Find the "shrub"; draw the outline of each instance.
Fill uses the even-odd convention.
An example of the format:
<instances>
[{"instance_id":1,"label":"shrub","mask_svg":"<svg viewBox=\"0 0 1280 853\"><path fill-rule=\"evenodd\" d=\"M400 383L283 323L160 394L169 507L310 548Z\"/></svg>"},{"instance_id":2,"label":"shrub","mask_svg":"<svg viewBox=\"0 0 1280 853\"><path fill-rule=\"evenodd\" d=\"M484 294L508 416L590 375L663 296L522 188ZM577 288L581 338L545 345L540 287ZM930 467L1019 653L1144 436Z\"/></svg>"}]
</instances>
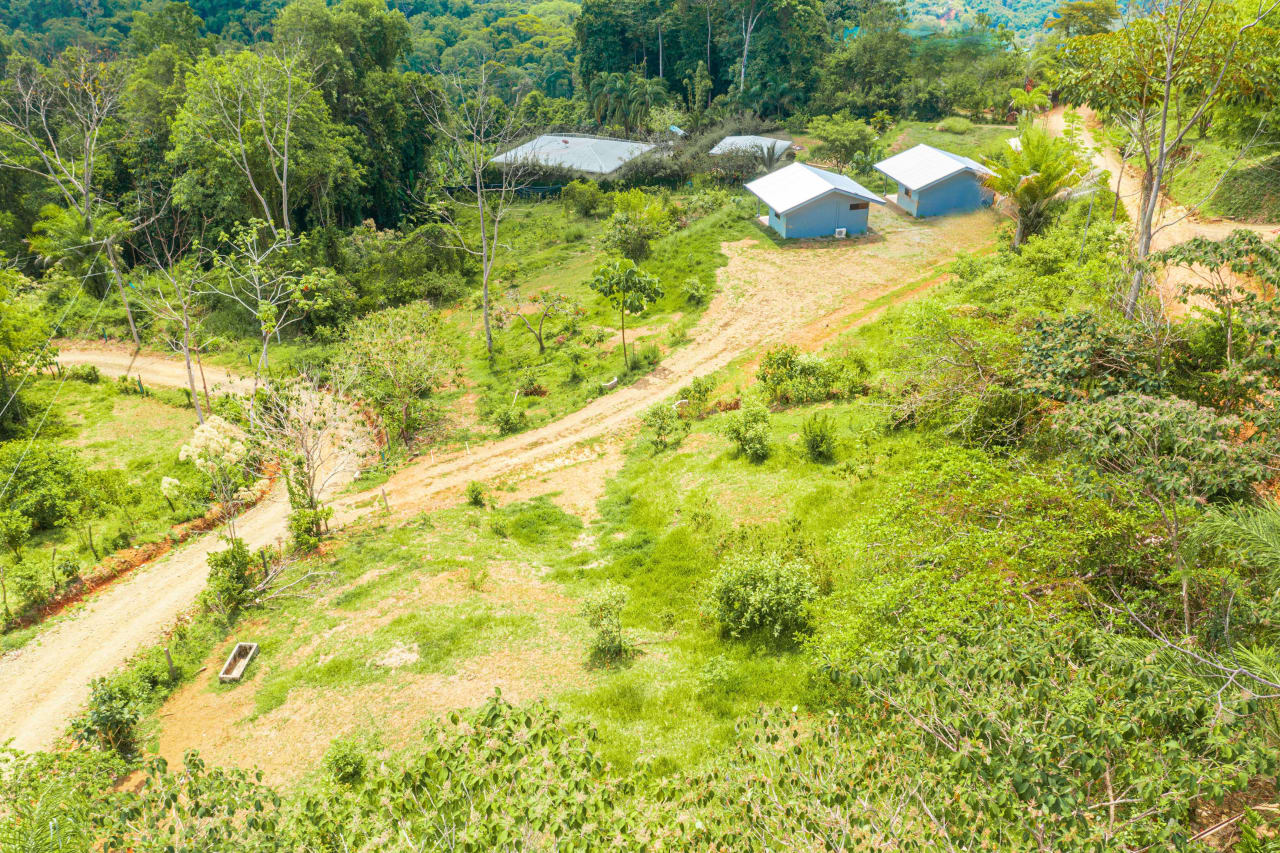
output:
<instances>
[{"instance_id":1,"label":"shrub","mask_svg":"<svg viewBox=\"0 0 1280 853\"><path fill-rule=\"evenodd\" d=\"M678 445L688 433L689 429L688 424L680 418L674 406L666 403L659 403L647 410L642 417L642 423L652 431L652 441L660 451Z\"/></svg>"},{"instance_id":2,"label":"shrub","mask_svg":"<svg viewBox=\"0 0 1280 853\"><path fill-rule=\"evenodd\" d=\"M798 404L851 396L864 390L867 368L860 358L853 355L840 360L829 360L816 355L801 353L795 346L787 345L766 352L757 371L757 379L766 390L772 403Z\"/></svg>"},{"instance_id":3,"label":"shrub","mask_svg":"<svg viewBox=\"0 0 1280 853\"><path fill-rule=\"evenodd\" d=\"M621 616L628 599L626 588L612 582L606 582L603 586L589 593L584 601L581 612L587 619L589 626L596 632L590 643L590 662L595 665L614 663L632 657L637 651L634 643L623 630Z\"/></svg>"},{"instance_id":4,"label":"shrub","mask_svg":"<svg viewBox=\"0 0 1280 853\"><path fill-rule=\"evenodd\" d=\"M836 431L833 419L825 412L815 412L805 419L801 428L801 442L807 456L812 462L829 462L834 459L836 452Z\"/></svg>"},{"instance_id":5,"label":"shrub","mask_svg":"<svg viewBox=\"0 0 1280 853\"><path fill-rule=\"evenodd\" d=\"M611 206L609 197L594 182L585 180L576 180L563 187L560 197L563 204L578 215L584 217L594 217L608 212Z\"/></svg>"},{"instance_id":6,"label":"shrub","mask_svg":"<svg viewBox=\"0 0 1280 853\"><path fill-rule=\"evenodd\" d=\"M723 564L713 579L710 605L713 615L724 633L736 637L759 633L764 634L775 640L789 639L810 629L808 605L818 597L818 589L808 565L797 560L785 560L777 553L733 554Z\"/></svg>"},{"instance_id":7,"label":"shrub","mask_svg":"<svg viewBox=\"0 0 1280 853\"><path fill-rule=\"evenodd\" d=\"M725 434L735 445L738 453L755 462L760 462L769 457L771 452L768 408L758 401L747 402L739 411L730 415L725 425Z\"/></svg>"},{"instance_id":8,"label":"shrub","mask_svg":"<svg viewBox=\"0 0 1280 853\"><path fill-rule=\"evenodd\" d=\"M484 485L477 481L470 481L467 486L465 492L467 503L474 507L483 508L486 504L486 489Z\"/></svg>"},{"instance_id":9,"label":"shrub","mask_svg":"<svg viewBox=\"0 0 1280 853\"><path fill-rule=\"evenodd\" d=\"M688 386L678 392L678 397L686 401L686 405L680 410L682 415L692 418L702 417L705 413L716 383L710 376L701 376L693 379Z\"/></svg>"},{"instance_id":10,"label":"shrub","mask_svg":"<svg viewBox=\"0 0 1280 853\"><path fill-rule=\"evenodd\" d=\"M365 748L356 737L341 737L333 740L325 754L322 761L324 769L338 782L345 785L351 785L361 780L366 772L368 761Z\"/></svg>"},{"instance_id":11,"label":"shrub","mask_svg":"<svg viewBox=\"0 0 1280 853\"><path fill-rule=\"evenodd\" d=\"M135 727L140 717L140 709L136 701L124 685L113 679L99 678L91 681L91 694L85 714L72 722L72 734L75 740L85 745L97 745L123 755L132 753L134 746Z\"/></svg>"},{"instance_id":12,"label":"shrub","mask_svg":"<svg viewBox=\"0 0 1280 853\"><path fill-rule=\"evenodd\" d=\"M951 116L940 121L936 127L936 130L947 133L959 135L969 134L972 131L974 126L971 120L958 116Z\"/></svg>"},{"instance_id":13,"label":"shrub","mask_svg":"<svg viewBox=\"0 0 1280 853\"><path fill-rule=\"evenodd\" d=\"M310 552L318 547L329 520L333 515L333 509L329 507L319 507L313 508L301 506L292 509L288 518L288 524L293 549L300 553Z\"/></svg>"},{"instance_id":14,"label":"shrub","mask_svg":"<svg viewBox=\"0 0 1280 853\"><path fill-rule=\"evenodd\" d=\"M523 396L530 397L542 397L546 396L548 392L546 387L542 382L535 368L530 367L521 371L518 381L518 389Z\"/></svg>"},{"instance_id":15,"label":"shrub","mask_svg":"<svg viewBox=\"0 0 1280 853\"><path fill-rule=\"evenodd\" d=\"M705 303L709 295L710 288L697 276L690 276L685 280L681 286L681 292L684 299L688 304L695 305L700 305Z\"/></svg>"},{"instance_id":16,"label":"shrub","mask_svg":"<svg viewBox=\"0 0 1280 853\"><path fill-rule=\"evenodd\" d=\"M636 370L655 367L661 360L661 352L657 345L650 343L632 350L631 365L631 369Z\"/></svg>"},{"instance_id":17,"label":"shrub","mask_svg":"<svg viewBox=\"0 0 1280 853\"><path fill-rule=\"evenodd\" d=\"M506 405L496 409L490 416L491 422L498 428L500 435L510 435L521 431L527 426L527 417L524 410L515 405Z\"/></svg>"},{"instance_id":18,"label":"shrub","mask_svg":"<svg viewBox=\"0 0 1280 853\"><path fill-rule=\"evenodd\" d=\"M234 538L226 549L210 553L207 558L209 569L208 583L202 597L208 609L228 615L250 602L257 572L257 561L242 539Z\"/></svg>"},{"instance_id":19,"label":"shrub","mask_svg":"<svg viewBox=\"0 0 1280 853\"><path fill-rule=\"evenodd\" d=\"M76 364L67 369L67 378L74 381L78 381L87 384L98 384L101 380L101 375L97 367L91 364Z\"/></svg>"}]
</instances>

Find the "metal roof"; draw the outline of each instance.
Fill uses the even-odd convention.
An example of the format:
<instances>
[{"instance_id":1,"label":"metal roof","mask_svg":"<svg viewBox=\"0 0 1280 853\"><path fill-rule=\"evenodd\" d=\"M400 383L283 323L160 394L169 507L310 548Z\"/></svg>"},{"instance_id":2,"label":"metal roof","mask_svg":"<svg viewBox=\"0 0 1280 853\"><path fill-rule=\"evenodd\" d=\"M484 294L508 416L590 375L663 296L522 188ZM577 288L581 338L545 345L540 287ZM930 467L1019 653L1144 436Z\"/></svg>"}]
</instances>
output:
<instances>
[{"instance_id":1,"label":"metal roof","mask_svg":"<svg viewBox=\"0 0 1280 853\"><path fill-rule=\"evenodd\" d=\"M626 163L654 148L654 144L600 137L565 134L546 134L538 137L493 158L492 162L502 164L522 162L559 167L572 170L603 175L612 173Z\"/></svg>"},{"instance_id":2,"label":"metal roof","mask_svg":"<svg viewBox=\"0 0 1280 853\"><path fill-rule=\"evenodd\" d=\"M745 188L770 207L776 214L781 215L829 194L840 194L879 204L885 203L881 197L846 176L800 163L794 163L747 184Z\"/></svg>"},{"instance_id":3,"label":"metal roof","mask_svg":"<svg viewBox=\"0 0 1280 853\"><path fill-rule=\"evenodd\" d=\"M709 154L717 155L740 152L756 153L762 149L770 150L779 155L790 149L792 145L791 141L755 135L732 135L726 137L709 150Z\"/></svg>"},{"instance_id":4,"label":"metal roof","mask_svg":"<svg viewBox=\"0 0 1280 853\"><path fill-rule=\"evenodd\" d=\"M962 171L967 171L979 176L993 174L985 166L972 159L923 144L919 145L881 161L875 168L895 181L913 191L923 190Z\"/></svg>"}]
</instances>

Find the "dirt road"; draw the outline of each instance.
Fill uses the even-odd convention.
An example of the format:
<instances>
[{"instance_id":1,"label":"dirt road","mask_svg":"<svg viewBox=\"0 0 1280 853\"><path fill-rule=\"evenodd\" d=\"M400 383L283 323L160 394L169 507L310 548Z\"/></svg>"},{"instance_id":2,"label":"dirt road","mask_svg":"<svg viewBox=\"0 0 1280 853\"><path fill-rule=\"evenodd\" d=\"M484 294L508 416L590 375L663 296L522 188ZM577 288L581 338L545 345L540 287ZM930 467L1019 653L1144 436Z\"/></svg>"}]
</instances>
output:
<instances>
[{"instance_id":1,"label":"dirt road","mask_svg":"<svg viewBox=\"0 0 1280 853\"><path fill-rule=\"evenodd\" d=\"M778 248L765 247L750 240L724 246L730 262L719 271L721 288L690 336L691 342L673 352L654 372L631 385L604 395L582 409L544 427L432 461L422 460L394 475L384 486L392 515L407 516L454 501L470 481L516 480L584 462L597 454L591 443L635 423L647 408L670 397L696 377L709 374L758 347L798 336L817 318L856 311L964 251L977 251L990 244L997 217L988 211L931 220L908 220L887 210L875 210L871 217L871 235L851 241L815 241ZM371 502L368 496L346 498L336 505L338 522L349 521Z\"/></svg>"},{"instance_id":2,"label":"dirt road","mask_svg":"<svg viewBox=\"0 0 1280 853\"><path fill-rule=\"evenodd\" d=\"M422 459L394 475L384 486L393 515L403 517L453 501L469 481L519 481L551 475L558 488L574 489L574 478L589 478L591 492L621 463L621 455L605 439L633 426L644 409L669 397L695 377L712 373L762 345L792 339L812 345L817 342L813 325L838 317L842 328L862 308L920 278L963 251L979 251L991 244L997 219L988 211L927 221L908 220L887 210L872 212L872 234L857 240L768 247L751 240L725 246L730 261L720 272L721 289L690 336L691 342L673 352L653 373L630 386L609 393L563 419L516 436L437 459ZM82 608L51 627L26 646L0 658L0 740L13 737L15 746L26 750L50 748L88 697L90 680L110 673L137 651L156 641L202 591L207 573L206 555L220 546L216 535L205 535L92 596ZM186 386L185 368L180 361L153 354L134 358L118 350L66 345L59 354L63 363L95 363L106 375L136 375L146 383ZM241 516L236 529L252 547L272 543L284 535L288 506L279 487L267 499ZM335 500L336 523L347 523L376 508L375 497L365 493ZM246 380L206 365L208 384L241 391ZM349 481L349 471L330 484L334 493ZM907 298L921 292L917 284L896 298Z\"/></svg>"},{"instance_id":3,"label":"dirt road","mask_svg":"<svg viewBox=\"0 0 1280 853\"><path fill-rule=\"evenodd\" d=\"M1216 240L1224 238L1237 228L1254 231L1269 239L1274 238L1280 230L1276 225L1249 223L1226 219L1204 218L1162 194L1153 225L1152 252L1159 252L1198 236ZM1094 152L1094 166L1110 173L1109 189L1116 190L1116 177L1121 175L1119 196L1131 222L1136 223L1141 215L1141 175L1134 169L1123 163L1115 150L1108 146ZM1194 270L1175 266L1162 272L1161 290L1169 307L1180 305L1179 289L1182 284L1195 282L1199 278ZM1096 147L1092 130L1101 124L1093 110L1084 107L1077 109L1084 119L1085 143ZM1065 124L1065 107L1060 106L1045 115L1046 128L1052 133L1062 135Z\"/></svg>"},{"instance_id":4,"label":"dirt road","mask_svg":"<svg viewBox=\"0 0 1280 853\"><path fill-rule=\"evenodd\" d=\"M13 737L13 746L26 750L50 748L86 701L91 680L111 673L136 652L156 642L197 597L207 581L207 554L223 546L216 533L210 533L195 539L99 591L23 647L0 656L0 741ZM63 364L93 363L107 376L140 376L146 384L186 386L186 373L181 362L154 354L133 358L117 349L63 345L58 356ZM274 543L284 536L289 502L280 482L270 495L236 519L237 533L253 548ZM222 370L205 366L206 380L226 390L240 390L245 380ZM337 476L334 489L349 482L352 471Z\"/></svg>"}]
</instances>

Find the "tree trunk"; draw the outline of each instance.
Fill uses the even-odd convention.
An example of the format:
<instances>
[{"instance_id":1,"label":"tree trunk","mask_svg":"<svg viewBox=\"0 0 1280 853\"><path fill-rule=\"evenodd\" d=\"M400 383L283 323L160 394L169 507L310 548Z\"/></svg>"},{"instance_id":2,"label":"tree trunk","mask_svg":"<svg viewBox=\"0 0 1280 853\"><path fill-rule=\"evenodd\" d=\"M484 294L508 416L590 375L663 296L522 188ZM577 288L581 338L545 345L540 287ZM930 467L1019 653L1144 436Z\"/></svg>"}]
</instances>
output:
<instances>
[{"instance_id":1,"label":"tree trunk","mask_svg":"<svg viewBox=\"0 0 1280 853\"><path fill-rule=\"evenodd\" d=\"M212 409L209 391L198 348L196 351L196 364L200 374L202 387L204 392L206 409L212 413Z\"/></svg>"},{"instance_id":2,"label":"tree trunk","mask_svg":"<svg viewBox=\"0 0 1280 853\"><path fill-rule=\"evenodd\" d=\"M1118 211L1120 204L1120 193L1124 167L1124 161L1121 157L1120 167L1118 171L1113 203L1113 208L1111 216L1111 222L1115 223L1118 215Z\"/></svg>"},{"instance_id":3,"label":"tree trunk","mask_svg":"<svg viewBox=\"0 0 1280 853\"><path fill-rule=\"evenodd\" d=\"M86 536L86 540L95 561L101 559L93 538L92 523L86 522L84 528Z\"/></svg>"},{"instance_id":4,"label":"tree trunk","mask_svg":"<svg viewBox=\"0 0 1280 853\"><path fill-rule=\"evenodd\" d=\"M664 60L663 37L662 26L660 22L658 24L658 61L659 65L658 70L658 78L664 78Z\"/></svg>"},{"instance_id":5,"label":"tree trunk","mask_svg":"<svg viewBox=\"0 0 1280 853\"><path fill-rule=\"evenodd\" d=\"M489 282L491 265L485 209L483 178L481 171L475 171L475 188L477 199L477 208L479 215L481 253L482 267L482 296L483 320L488 358L492 363L493 357L493 346L490 316Z\"/></svg>"},{"instance_id":6,"label":"tree trunk","mask_svg":"<svg viewBox=\"0 0 1280 853\"><path fill-rule=\"evenodd\" d=\"M140 339L127 295L122 276L119 270L119 262L113 242L109 239L105 244L109 265L125 311L132 339L136 350L141 350Z\"/></svg>"},{"instance_id":7,"label":"tree trunk","mask_svg":"<svg viewBox=\"0 0 1280 853\"><path fill-rule=\"evenodd\" d=\"M1025 238L1025 220L1022 216L1018 216L1016 220L1016 228L1013 243L1013 248L1017 248L1021 246Z\"/></svg>"},{"instance_id":8,"label":"tree trunk","mask_svg":"<svg viewBox=\"0 0 1280 853\"><path fill-rule=\"evenodd\" d=\"M627 356L627 350L625 336L625 308L620 311L621 321L621 329L622 351L624 362L624 372L628 372L630 368L629 362Z\"/></svg>"},{"instance_id":9,"label":"tree trunk","mask_svg":"<svg viewBox=\"0 0 1280 853\"><path fill-rule=\"evenodd\" d=\"M199 393L195 383L191 354L189 323L185 306L183 310L183 333L182 346L189 388L192 396L192 401L197 415L198 423L203 424L205 419L199 399Z\"/></svg>"}]
</instances>

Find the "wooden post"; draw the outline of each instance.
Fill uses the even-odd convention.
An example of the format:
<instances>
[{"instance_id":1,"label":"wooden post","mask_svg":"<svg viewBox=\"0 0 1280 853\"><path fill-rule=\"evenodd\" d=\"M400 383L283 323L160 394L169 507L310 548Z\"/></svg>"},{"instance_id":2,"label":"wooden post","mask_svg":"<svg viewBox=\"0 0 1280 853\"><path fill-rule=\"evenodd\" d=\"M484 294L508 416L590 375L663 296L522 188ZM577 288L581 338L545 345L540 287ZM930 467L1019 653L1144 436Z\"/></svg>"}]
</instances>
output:
<instances>
[{"instance_id":1,"label":"wooden post","mask_svg":"<svg viewBox=\"0 0 1280 853\"><path fill-rule=\"evenodd\" d=\"M385 512L389 513L389 506L385 490L385 486L381 490L381 497L384 509Z\"/></svg>"},{"instance_id":2,"label":"wooden post","mask_svg":"<svg viewBox=\"0 0 1280 853\"><path fill-rule=\"evenodd\" d=\"M176 669L170 652L170 648L167 645L164 649L168 670L168 675L170 682L176 681L177 677Z\"/></svg>"}]
</instances>

